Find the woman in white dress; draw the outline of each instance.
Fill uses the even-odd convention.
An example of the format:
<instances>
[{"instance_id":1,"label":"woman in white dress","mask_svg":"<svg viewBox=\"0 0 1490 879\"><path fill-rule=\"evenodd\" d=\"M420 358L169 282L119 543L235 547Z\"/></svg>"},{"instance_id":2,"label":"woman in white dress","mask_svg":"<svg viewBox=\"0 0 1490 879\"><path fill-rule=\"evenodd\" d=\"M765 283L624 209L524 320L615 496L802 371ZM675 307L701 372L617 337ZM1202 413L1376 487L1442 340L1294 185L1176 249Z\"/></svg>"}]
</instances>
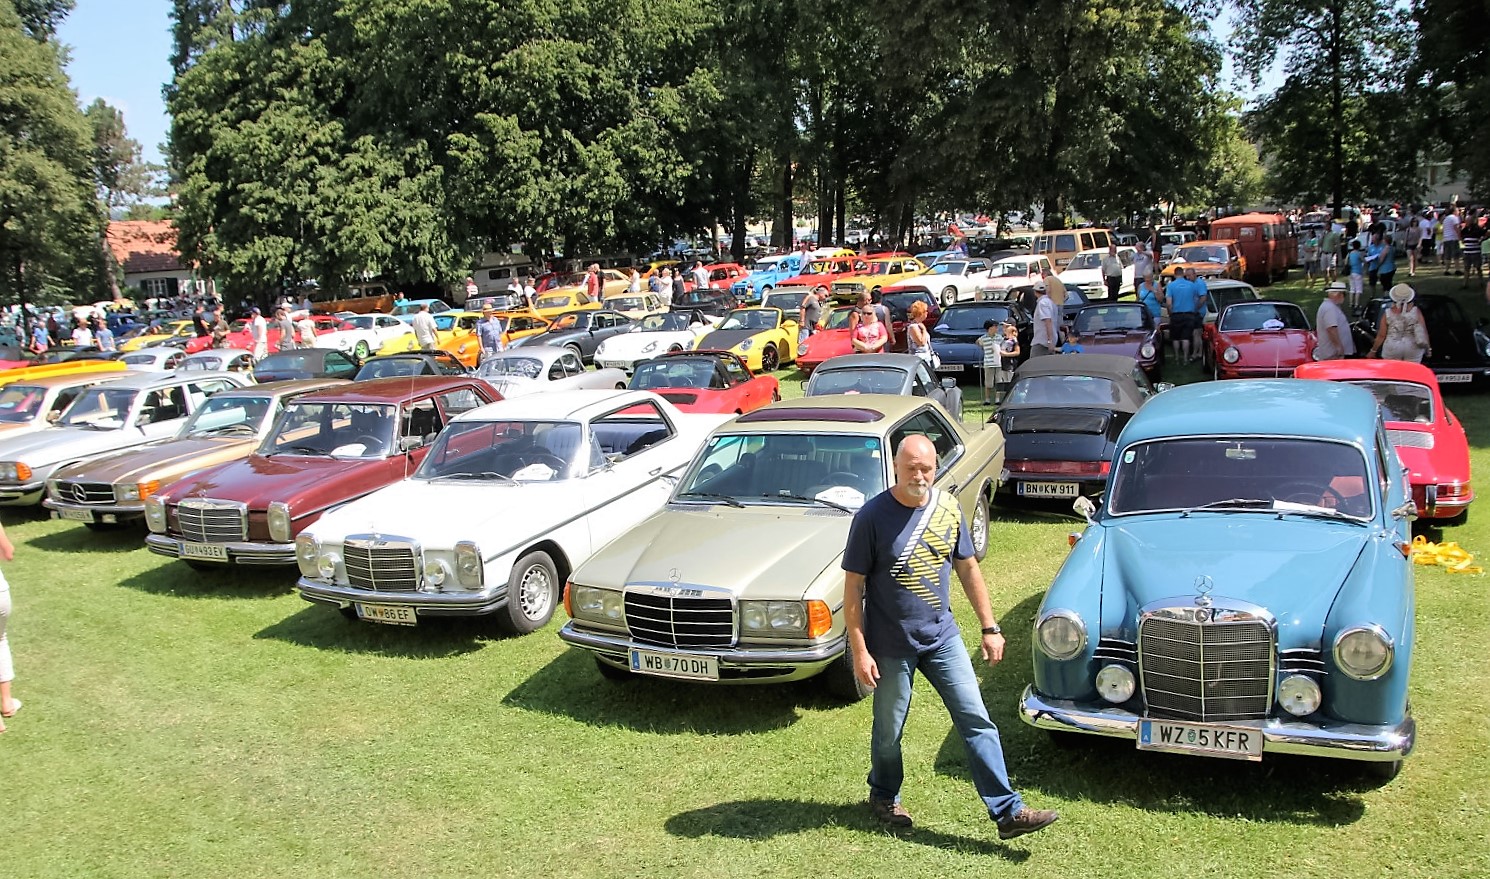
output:
<instances>
[{"instance_id":1,"label":"woman in white dress","mask_svg":"<svg viewBox=\"0 0 1490 879\"><path fill-rule=\"evenodd\" d=\"M1369 355L1411 362L1420 363L1431 351L1427 327L1421 311L1414 305L1415 291L1407 284L1397 284L1388 292L1392 305L1384 311L1376 338Z\"/></svg>"}]
</instances>

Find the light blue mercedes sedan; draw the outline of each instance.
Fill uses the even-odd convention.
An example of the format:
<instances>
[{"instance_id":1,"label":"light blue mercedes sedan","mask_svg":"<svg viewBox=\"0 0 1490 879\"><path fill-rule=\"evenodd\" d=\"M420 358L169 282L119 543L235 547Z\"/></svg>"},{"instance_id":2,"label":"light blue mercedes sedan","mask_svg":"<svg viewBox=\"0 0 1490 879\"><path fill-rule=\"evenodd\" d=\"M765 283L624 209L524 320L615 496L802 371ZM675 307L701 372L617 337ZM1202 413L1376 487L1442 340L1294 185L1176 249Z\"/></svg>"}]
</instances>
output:
<instances>
[{"instance_id":1,"label":"light blue mercedes sedan","mask_svg":"<svg viewBox=\"0 0 1490 879\"><path fill-rule=\"evenodd\" d=\"M1287 379L1216 382L1185 386L1156 397L1137 413L1119 436L1101 508L1083 507L1090 520L1043 599L1033 631L1034 682L1021 695L1021 719L1057 734L1081 733L1135 740L1137 749L1256 761L1285 753L1363 761L1372 774L1393 778L1415 743L1408 688L1414 630L1414 592L1408 528L1414 511L1401 464L1385 433L1375 397L1357 386Z\"/></svg>"}]
</instances>

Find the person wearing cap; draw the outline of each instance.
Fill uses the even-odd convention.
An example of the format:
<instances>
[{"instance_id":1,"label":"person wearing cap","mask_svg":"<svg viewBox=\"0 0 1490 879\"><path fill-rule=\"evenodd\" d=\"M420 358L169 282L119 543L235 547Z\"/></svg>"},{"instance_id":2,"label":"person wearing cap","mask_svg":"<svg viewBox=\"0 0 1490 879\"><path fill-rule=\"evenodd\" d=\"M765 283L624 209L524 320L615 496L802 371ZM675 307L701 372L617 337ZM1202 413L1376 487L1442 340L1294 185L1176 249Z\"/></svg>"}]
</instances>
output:
<instances>
[{"instance_id":1,"label":"person wearing cap","mask_svg":"<svg viewBox=\"0 0 1490 879\"><path fill-rule=\"evenodd\" d=\"M482 320L477 323L477 332L480 349L480 361L484 363L493 356L505 349L504 337L506 329L496 311L493 307L487 306L484 310Z\"/></svg>"},{"instance_id":2,"label":"person wearing cap","mask_svg":"<svg viewBox=\"0 0 1490 879\"><path fill-rule=\"evenodd\" d=\"M252 354L255 361L263 359L268 354L267 333L267 324L259 308L256 306L251 308L250 335L252 342Z\"/></svg>"},{"instance_id":3,"label":"person wearing cap","mask_svg":"<svg viewBox=\"0 0 1490 879\"><path fill-rule=\"evenodd\" d=\"M1356 354L1348 318L1342 306L1347 290L1344 282L1334 281L1325 288L1325 297L1318 309L1315 323L1318 335L1318 341L1314 356L1316 360L1342 359Z\"/></svg>"},{"instance_id":4,"label":"person wearing cap","mask_svg":"<svg viewBox=\"0 0 1490 879\"><path fill-rule=\"evenodd\" d=\"M1033 285L1038 298L1034 311L1034 325L1030 353L1030 357L1050 355L1057 349L1058 329L1060 321L1060 308L1051 297L1046 280L1042 278Z\"/></svg>"},{"instance_id":5,"label":"person wearing cap","mask_svg":"<svg viewBox=\"0 0 1490 879\"><path fill-rule=\"evenodd\" d=\"M1390 359L1419 363L1431 354L1431 345L1425 321L1420 310L1414 305L1415 291L1408 284L1397 284L1388 292L1392 305L1383 312L1377 335L1369 355Z\"/></svg>"}]
</instances>

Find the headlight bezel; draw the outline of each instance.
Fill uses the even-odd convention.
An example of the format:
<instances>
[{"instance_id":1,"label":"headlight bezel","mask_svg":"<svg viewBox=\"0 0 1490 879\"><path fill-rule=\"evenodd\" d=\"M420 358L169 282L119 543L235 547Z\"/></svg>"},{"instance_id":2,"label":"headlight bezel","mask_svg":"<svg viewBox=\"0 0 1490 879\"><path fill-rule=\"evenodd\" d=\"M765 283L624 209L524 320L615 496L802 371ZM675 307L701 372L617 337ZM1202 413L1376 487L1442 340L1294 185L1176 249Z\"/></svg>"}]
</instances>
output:
<instances>
[{"instance_id":1,"label":"headlight bezel","mask_svg":"<svg viewBox=\"0 0 1490 879\"><path fill-rule=\"evenodd\" d=\"M334 582L337 572L342 566L342 557L336 550L321 548L318 552L316 562L317 578Z\"/></svg>"},{"instance_id":2,"label":"headlight bezel","mask_svg":"<svg viewBox=\"0 0 1490 879\"><path fill-rule=\"evenodd\" d=\"M444 585L455 576L450 565L441 559L426 558L424 562L424 585L435 591L442 591Z\"/></svg>"},{"instance_id":3,"label":"headlight bezel","mask_svg":"<svg viewBox=\"0 0 1490 879\"><path fill-rule=\"evenodd\" d=\"M1317 712L1322 705L1322 692L1318 682L1304 674L1290 674L1283 677L1278 683L1275 701L1282 710L1295 717L1306 717Z\"/></svg>"},{"instance_id":4,"label":"headlight bezel","mask_svg":"<svg viewBox=\"0 0 1490 879\"><path fill-rule=\"evenodd\" d=\"M1087 629L1081 617L1071 610L1058 609L1046 613L1039 618L1034 627L1034 642L1042 654L1055 661L1067 661L1077 658L1084 653L1088 640ZM1047 642L1046 629L1047 625L1055 626L1058 622L1074 626L1077 637L1074 648L1063 651L1055 651Z\"/></svg>"},{"instance_id":5,"label":"headlight bezel","mask_svg":"<svg viewBox=\"0 0 1490 879\"><path fill-rule=\"evenodd\" d=\"M480 589L484 583L484 563L479 546L473 541L458 541L454 547L454 564L452 573L459 584L468 589Z\"/></svg>"},{"instance_id":6,"label":"headlight bezel","mask_svg":"<svg viewBox=\"0 0 1490 879\"><path fill-rule=\"evenodd\" d=\"M1236 364L1240 359L1240 352L1238 348L1234 346L1229 346L1222 354L1222 359L1229 364Z\"/></svg>"},{"instance_id":7,"label":"headlight bezel","mask_svg":"<svg viewBox=\"0 0 1490 879\"><path fill-rule=\"evenodd\" d=\"M1139 350L1139 353L1142 358L1147 359L1152 358L1156 356L1157 350L1154 344L1146 342L1142 344Z\"/></svg>"},{"instance_id":8,"label":"headlight bezel","mask_svg":"<svg viewBox=\"0 0 1490 879\"><path fill-rule=\"evenodd\" d=\"M1386 675L1394 664L1395 644L1392 638L1377 624L1366 624L1348 627L1337 634L1332 645L1331 654L1335 664L1342 672L1353 679L1367 682L1377 680ZM1351 666L1345 659L1344 650L1349 649L1346 640L1362 635L1374 637L1379 642L1383 656L1377 665L1365 672Z\"/></svg>"},{"instance_id":9,"label":"headlight bezel","mask_svg":"<svg viewBox=\"0 0 1490 879\"><path fill-rule=\"evenodd\" d=\"M320 554L320 543L313 535L301 534L295 538L295 552L297 564L302 575L309 577L319 577L318 562Z\"/></svg>"},{"instance_id":10,"label":"headlight bezel","mask_svg":"<svg viewBox=\"0 0 1490 879\"><path fill-rule=\"evenodd\" d=\"M284 543L292 541L292 516L287 502L273 501L267 505L266 517L267 527L271 541L278 543Z\"/></svg>"},{"instance_id":11,"label":"headlight bezel","mask_svg":"<svg viewBox=\"0 0 1490 879\"><path fill-rule=\"evenodd\" d=\"M624 626L624 597L621 591L571 582L568 587L569 591L571 616L575 619L606 625Z\"/></svg>"},{"instance_id":12,"label":"headlight bezel","mask_svg":"<svg viewBox=\"0 0 1490 879\"><path fill-rule=\"evenodd\" d=\"M795 638L806 638L808 630L808 610L805 602L800 600L773 599L747 600L738 601L739 629L740 637ZM756 625L749 625L749 619L758 616L760 622Z\"/></svg>"}]
</instances>

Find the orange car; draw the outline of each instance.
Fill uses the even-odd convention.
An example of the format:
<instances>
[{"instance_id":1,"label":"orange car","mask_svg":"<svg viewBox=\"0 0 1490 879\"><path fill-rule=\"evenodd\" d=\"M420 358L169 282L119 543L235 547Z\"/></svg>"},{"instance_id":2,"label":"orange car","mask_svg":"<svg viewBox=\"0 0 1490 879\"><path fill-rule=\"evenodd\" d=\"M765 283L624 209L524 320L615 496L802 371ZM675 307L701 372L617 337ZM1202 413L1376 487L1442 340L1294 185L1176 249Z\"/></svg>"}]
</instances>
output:
<instances>
[{"instance_id":1,"label":"orange car","mask_svg":"<svg viewBox=\"0 0 1490 879\"><path fill-rule=\"evenodd\" d=\"M451 331L439 333L441 338L438 348L451 354L467 367L473 368L479 364L480 346L476 331L476 325L481 319L481 314L468 312L456 316ZM544 332L549 327L549 321L530 312L501 313L501 318L508 328L503 338L506 345L518 339Z\"/></svg>"},{"instance_id":2,"label":"orange car","mask_svg":"<svg viewBox=\"0 0 1490 879\"><path fill-rule=\"evenodd\" d=\"M1194 267L1199 278L1215 278L1220 277L1241 280L1245 273L1246 263L1240 252L1236 241L1224 240L1202 240L1180 245L1169 263L1162 269L1162 277L1172 279L1187 267Z\"/></svg>"}]
</instances>

